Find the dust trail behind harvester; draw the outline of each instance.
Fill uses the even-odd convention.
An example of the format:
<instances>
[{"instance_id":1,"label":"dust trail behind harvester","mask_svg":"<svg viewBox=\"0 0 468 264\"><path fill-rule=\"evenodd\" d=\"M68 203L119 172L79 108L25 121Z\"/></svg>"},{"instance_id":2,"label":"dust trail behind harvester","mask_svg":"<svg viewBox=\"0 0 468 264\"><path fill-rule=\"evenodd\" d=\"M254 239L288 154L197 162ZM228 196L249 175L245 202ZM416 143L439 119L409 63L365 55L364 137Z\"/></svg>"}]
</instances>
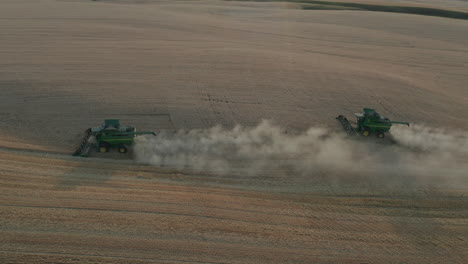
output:
<instances>
[{"instance_id":1,"label":"dust trail behind harvester","mask_svg":"<svg viewBox=\"0 0 468 264\"><path fill-rule=\"evenodd\" d=\"M468 157L468 136L466 132L450 133L422 126L402 127L394 129L392 133L398 144L390 145L382 144L375 141L358 141L347 139L339 134L333 134L323 128L311 128L300 134L287 134L283 128L263 120L257 127L236 126L232 129L226 129L218 126L208 129L181 130L175 133L163 132L156 137L140 137L136 139L135 154L136 160L142 163L168 167L191 172L224 175L269 177L273 179L277 177L293 181L298 180L312 182L367 182L385 185L399 184L437 185L467 187Z\"/></svg>"}]
</instances>

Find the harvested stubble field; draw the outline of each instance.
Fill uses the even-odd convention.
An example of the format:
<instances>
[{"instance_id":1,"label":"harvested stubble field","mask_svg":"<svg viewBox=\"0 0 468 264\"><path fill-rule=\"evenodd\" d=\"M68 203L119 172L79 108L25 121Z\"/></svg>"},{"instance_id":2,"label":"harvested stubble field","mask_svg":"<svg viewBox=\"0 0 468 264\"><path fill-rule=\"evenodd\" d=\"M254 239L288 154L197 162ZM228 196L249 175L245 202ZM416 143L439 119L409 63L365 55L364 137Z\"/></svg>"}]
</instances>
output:
<instances>
[{"instance_id":1,"label":"harvested stubble field","mask_svg":"<svg viewBox=\"0 0 468 264\"><path fill-rule=\"evenodd\" d=\"M468 188L466 174L466 141L468 98L468 24L467 20L409 14L352 10L304 10L298 3L253 1L67 0L2 0L0 8L0 263L466 263L468 242ZM117 118L142 130L158 130L163 132L158 139L139 139L135 152L122 157L115 154L94 154L88 159L70 157L86 128L98 125L106 118ZM373 155L377 145L360 141L351 143L334 133L341 130L334 118L339 114L351 115L364 107L373 107L393 119L412 122L417 127L409 132L394 130L398 146L382 144L383 154ZM467 1L388 1L354 1L359 4L409 6L467 12ZM178 142L170 133L180 129L188 130ZM200 142L211 144L209 149L200 148ZM243 136L231 142L237 130ZM254 128L233 129L236 124ZM227 129L208 129L220 124ZM272 120L273 124L260 123L262 119ZM236 154L221 152L233 148ZM164 144L167 153L158 152ZM331 134L320 137L324 130ZM232 142L244 142L235 147Z\"/></svg>"}]
</instances>

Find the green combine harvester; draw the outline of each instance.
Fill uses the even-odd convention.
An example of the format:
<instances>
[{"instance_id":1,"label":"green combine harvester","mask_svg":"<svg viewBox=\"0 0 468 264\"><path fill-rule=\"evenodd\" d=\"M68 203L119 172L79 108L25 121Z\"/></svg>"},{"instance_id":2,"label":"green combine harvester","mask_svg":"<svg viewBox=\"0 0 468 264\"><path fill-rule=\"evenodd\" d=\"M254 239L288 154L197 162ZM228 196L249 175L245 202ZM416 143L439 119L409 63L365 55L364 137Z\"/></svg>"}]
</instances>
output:
<instances>
[{"instance_id":1,"label":"green combine harvester","mask_svg":"<svg viewBox=\"0 0 468 264\"><path fill-rule=\"evenodd\" d=\"M407 122L396 121L392 121L387 118L384 118L373 109L368 108L364 108L364 113L358 113L354 115L357 117L357 127L353 127L348 119L344 115L340 115L335 119L338 119L343 126L348 135L354 136L357 135L361 135L367 137L372 134L374 134L379 138L384 138L386 132L388 132L393 124L404 124L409 126L411 124Z\"/></svg>"},{"instance_id":2,"label":"green combine harvester","mask_svg":"<svg viewBox=\"0 0 468 264\"><path fill-rule=\"evenodd\" d=\"M153 132L137 132L135 127L127 126L121 126L119 120L115 119L108 119L101 125L97 127L87 129L85 136L77 150L72 154L75 156L88 157L92 147L96 147L96 151L104 153L109 151L112 148L117 148L119 153L125 153L128 151L128 147L133 143L134 138L138 135L144 135L146 134L157 135Z\"/></svg>"}]
</instances>

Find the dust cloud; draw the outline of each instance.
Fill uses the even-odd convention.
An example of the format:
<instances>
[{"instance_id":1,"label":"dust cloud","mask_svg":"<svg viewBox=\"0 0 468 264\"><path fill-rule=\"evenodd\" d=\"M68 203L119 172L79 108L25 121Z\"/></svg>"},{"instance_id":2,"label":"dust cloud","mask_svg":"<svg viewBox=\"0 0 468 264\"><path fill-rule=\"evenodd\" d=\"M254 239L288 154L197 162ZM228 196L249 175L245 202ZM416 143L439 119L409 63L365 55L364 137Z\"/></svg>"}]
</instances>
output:
<instances>
[{"instance_id":1,"label":"dust cloud","mask_svg":"<svg viewBox=\"0 0 468 264\"><path fill-rule=\"evenodd\" d=\"M287 180L304 179L321 181L372 182L384 184L400 183L411 184L444 184L452 186L466 187L468 171L468 136L466 132L449 133L444 130L415 125L410 127L398 126L392 127L393 140L388 139L382 140L376 138L350 139L322 128L312 128L300 133L287 133L284 128L265 120L255 127L244 127L239 125L229 129L218 126L208 129L181 130L177 132L162 132L155 137L138 137L135 142L135 157L137 162L197 173L275 178L280 177Z\"/></svg>"}]
</instances>

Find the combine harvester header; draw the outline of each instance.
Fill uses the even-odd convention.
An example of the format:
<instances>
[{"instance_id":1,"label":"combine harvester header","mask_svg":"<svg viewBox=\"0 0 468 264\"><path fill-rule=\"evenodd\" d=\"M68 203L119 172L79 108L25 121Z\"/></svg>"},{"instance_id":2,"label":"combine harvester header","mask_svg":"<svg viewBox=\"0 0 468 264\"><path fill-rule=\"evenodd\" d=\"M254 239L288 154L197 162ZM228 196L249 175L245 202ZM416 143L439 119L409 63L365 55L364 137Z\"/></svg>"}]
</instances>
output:
<instances>
[{"instance_id":1,"label":"combine harvester header","mask_svg":"<svg viewBox=\"0 0 468 264\"><path fill-rule=\"evenodd\" d=\"M85 133L86 133L79 147L72 155L75 156L88 157L90 151L93 146L97 148L96 151L101 152L108 152L113 147L117 147L120 153L126 153L129 147L133 142L134 138L138 135L150 134L155 136L156 132L137 132L135 127L127 126L121 126L119 120L115 119L108 119L101 125L97 127L87 129Z\"/></svg>"},{"instance_id":2,"label":"combine harvester header","mask_svg":"<svg viewBox=\"0 0 468 264\"><path fill-rule=\"evenodd\" d=\"M396 121L392 121L387 118L383 117L373 109L367 108L363 108L364 113L356 113L355 115L357 118L357 127L353 127L348 119L344 115L339 115L336 119L340 121L348 135L354 136L357 135L361 135L366 137L371 134L375 134L379 138L384 138L386 132L388 132L393 124L404 124L409 126L411 124L407 122Z\"/></svg>"}]
</instances>

